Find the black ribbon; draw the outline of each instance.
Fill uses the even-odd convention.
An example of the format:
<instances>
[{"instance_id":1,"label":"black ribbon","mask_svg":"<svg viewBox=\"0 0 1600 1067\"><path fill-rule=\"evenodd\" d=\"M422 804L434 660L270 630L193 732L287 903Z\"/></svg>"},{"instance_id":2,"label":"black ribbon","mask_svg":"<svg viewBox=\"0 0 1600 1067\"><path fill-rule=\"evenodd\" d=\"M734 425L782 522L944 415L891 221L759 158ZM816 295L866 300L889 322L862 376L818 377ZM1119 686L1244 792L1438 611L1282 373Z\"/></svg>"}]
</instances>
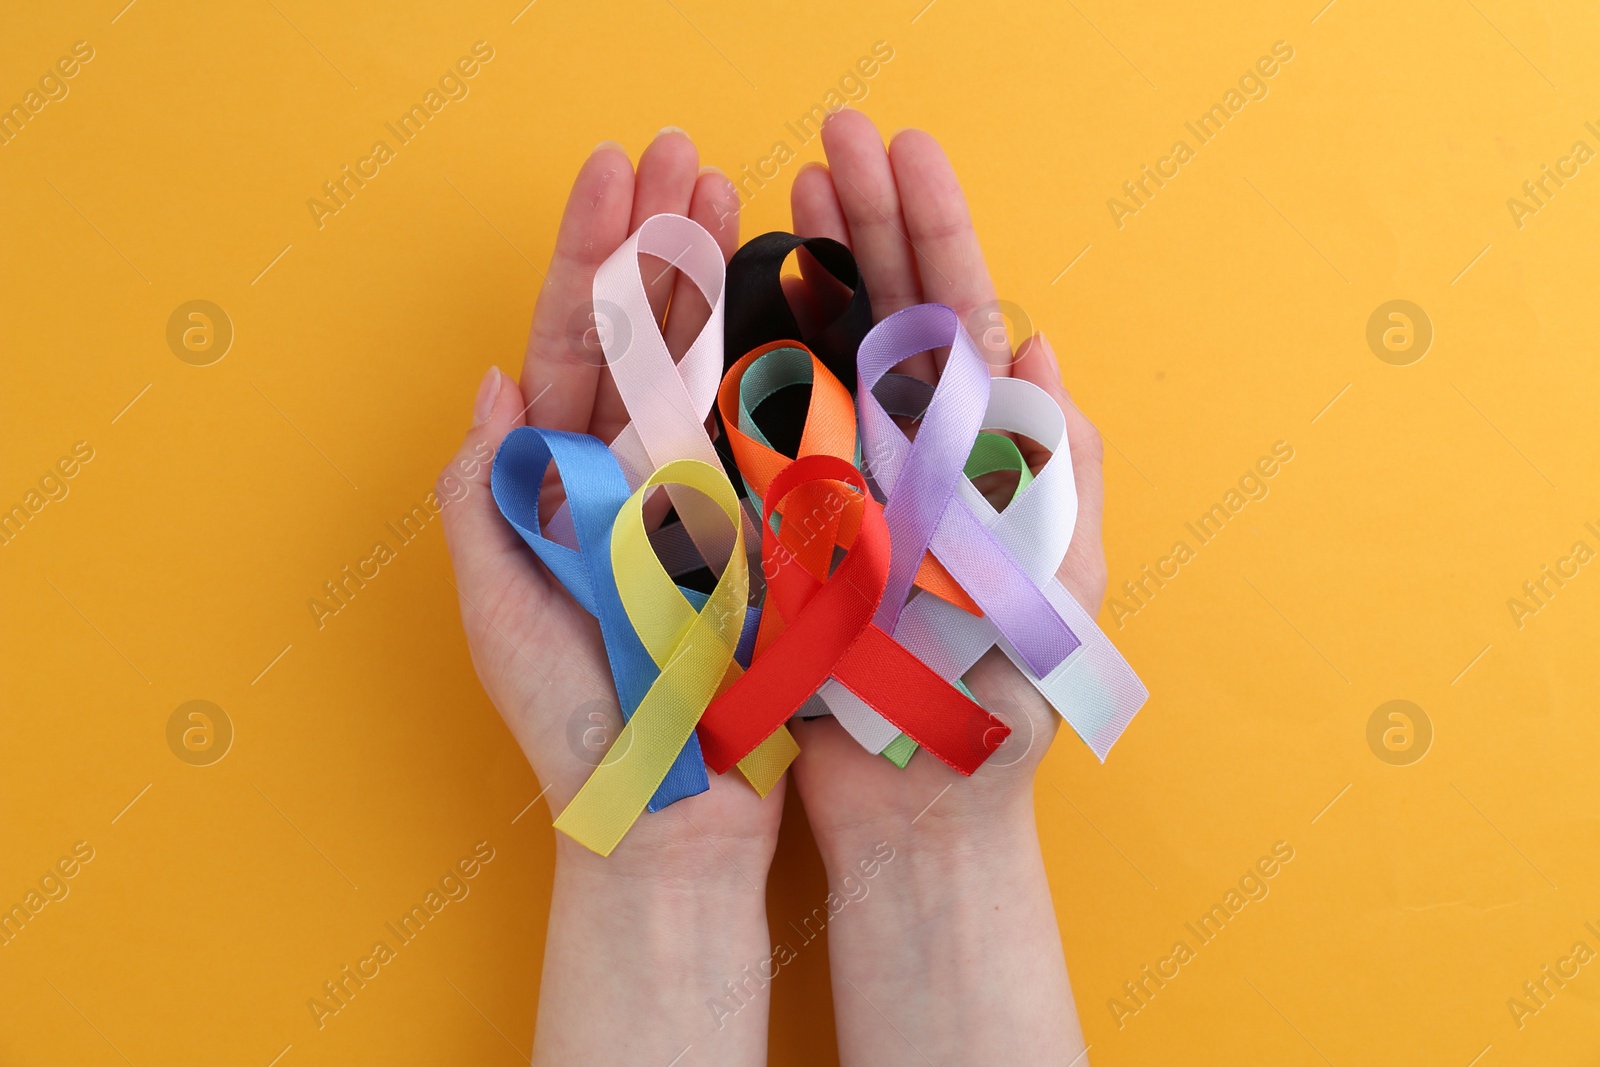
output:
<instances>
[{"instance_id":1,"label":"black ribbon","mask_svg":"<svg viewBox=\"0 0 1600 1067\"><path fill-rule=\"evenodd\" d=\"M756 347L776 341L797 341L805 344L851 392L855 393L857 348L873 324L869 298L852 253L843 243L824 237L806 238L776 230L756 237L745 243L732 258L726 272L724 371ZM834 278L852 292L844 311L816 335L804 338L782 288L782 265L791 252L802 247ZM797 451L809 402L809 388L799 387L779 391L760 406L762 429L776 450L792 456ZM718 442L730 472L734 469L722 434ZM742 489L741 479L734 477L734 484Z\"/></svg>"},{"instance_id":2,"label":"black ribbon","mask_svg":"<svg viewBox=\"0 0 1600 1067\"><path fill-rule=\"evenodd\" d=\"M847 246L828 238L803 238L777 230L751 239L736 252L727 267L725 309L725 370L754 348L773 341L790 340L803 342L853 394L856 386L856 354L859 343L872 326L869 298L853 256ZM804 338L782 289L781 267L790 253L802 247L852 294L846 309L817 335Z\"/></svg>"}]
</instances>

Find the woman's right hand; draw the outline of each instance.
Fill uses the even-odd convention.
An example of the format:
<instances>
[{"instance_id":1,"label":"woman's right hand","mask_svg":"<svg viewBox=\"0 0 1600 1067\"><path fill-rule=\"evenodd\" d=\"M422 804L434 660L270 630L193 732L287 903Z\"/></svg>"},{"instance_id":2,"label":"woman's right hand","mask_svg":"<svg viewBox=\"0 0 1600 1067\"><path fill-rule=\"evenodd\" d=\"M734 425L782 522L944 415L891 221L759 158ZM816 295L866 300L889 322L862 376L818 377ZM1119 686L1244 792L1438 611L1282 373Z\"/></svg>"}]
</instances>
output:
<instances>
[{"instance_id":1,"label":"woman's right hand","mask_svg":"<svg viewBox=\"0 0 1600 1067\"><path fill-rule=\"evenodd\" d=\"M716 236L726 259L737 249L739 202L731 182L717 171L697 172L698 153L687 135L669 128L658 135L640 158L637 175L620 145L600 144L580 168L562 218L549 271L537 302L519 386L492 366L477 393L471 430L437 485L468 644L479 679L533 766L553 813L559 813L585 781L602 752L571 741L593 731L613 741L621 729L621 716L598 624L565 591L501 515L490 493L491 460L509 431L524 424L591 434L609 443L630 420L601 352L591 311L591 288L596 270L646 218L661 212L684 213ZM759 881L770 862L782 809L783 786L762 800L739 775L710 776L710 790L655 813L644 812L610 858L602 859L558 834L558 854L579 863L598 862L608 872L689 878L704 870L726 871L729 862ZM643 256L646 287L670 350L680 356L707 319L708 308L696 287L661 260ZM561 498L552 473L547 479L540 513L549 515Z\"/></svg>"}]
</instances>

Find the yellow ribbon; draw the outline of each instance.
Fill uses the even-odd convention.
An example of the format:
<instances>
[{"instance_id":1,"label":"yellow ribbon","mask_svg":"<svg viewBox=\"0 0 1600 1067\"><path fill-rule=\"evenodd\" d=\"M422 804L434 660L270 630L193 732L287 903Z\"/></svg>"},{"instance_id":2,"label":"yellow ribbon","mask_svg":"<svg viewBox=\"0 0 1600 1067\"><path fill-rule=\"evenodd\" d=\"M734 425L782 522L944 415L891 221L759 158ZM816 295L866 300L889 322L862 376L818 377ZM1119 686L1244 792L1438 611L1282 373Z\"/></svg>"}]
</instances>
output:
<instances>
[{"instance_id":1,"label":"yellow ribbon","mask_svg":"<svg viewBox=\"0 0 1600 1067\"><path fill-rule=\"evenodd\" d=\"M744 672L733 658L747 611L749 575L738 499L724 472L702 461L684 459L667 463L645 480L622 507L612 529L612 563L620 597L641 642L662 670L605 757L554 823L555 827L600 855L609 855L647 805L712 699ZM645 530L642 501L654 487L670 484L696 489L720 508L735 531L735 544L714 589L703 608L694 610L659 562ZM737 765L750 784L763 798L771 791L800 750L786 728L781 727Z\"/></svg>"}]
</instances>

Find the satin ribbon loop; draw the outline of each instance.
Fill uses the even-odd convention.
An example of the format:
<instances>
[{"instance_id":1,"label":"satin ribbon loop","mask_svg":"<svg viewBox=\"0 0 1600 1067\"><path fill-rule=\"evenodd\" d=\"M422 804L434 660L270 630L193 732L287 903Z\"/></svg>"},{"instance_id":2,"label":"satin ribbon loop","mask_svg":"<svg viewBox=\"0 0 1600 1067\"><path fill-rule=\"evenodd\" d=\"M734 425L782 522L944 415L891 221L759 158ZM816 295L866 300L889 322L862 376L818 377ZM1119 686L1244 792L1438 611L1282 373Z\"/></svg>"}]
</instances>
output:
<instances>
[{"instance_id":1,"label":"satin ribbon loop","mask_svg":"<svg viewBox=\"0 0 1600 1067\"><path fill-rule=\"evenodd\" d=\"M629 720L661 671L638 635L619 594L611 553L613 524L630 495L622 471L608 448L593 436L520 426L507 435L495 458L491 473L491 492L503 515L576 602L598 620L623 719ZM669 767L648 806L653 812L707 789L709 785L697 739L691 736ZM567 490L567 505L572 521L575 547L558 543L541 533L538 499L549 464L554 463Z\"/></svg>"},{"instance_id":2,"label":"satin ribbon loop","mask_svg":"<svg viewBox=\"0 0 1600 1067\"><path fill-rule=\"evenodd\" d=\"M720 245L702 226L685 216L663 213L649 217L597 269L592 288L593 306L623 320L598 335L607 365L631 420L610 444L631 488L636 488L661 466L678 459L695 459L717 467L721 464L706 429L721 375L724 322L725 266ZM700 290L709 308L708 318L678 361L674 360L651 308L639 256L656 256ZM688 551L684 530L674 526L658 535L674 574L727 556L731 539L716 519L717 510L697 495L666 485L667 492L687 529L699 529L706 543L694 542L695 553ZM743 518L746 543L753 553L759 542L752 520ZM570 520L560 511L549 525L553 533L564 533ZM696 512L696 523L688 523L685 508Z\"/></svg>"},{"instance_id":3,"label":"satin ribbon loop","mask_svg":"<svg viewBox=\"0 0 1600 1067\"><path fill-rule=\"evenodd\" d=\"M810 483L821 483L833 496L826 506L843 511L852 495L867 496L866 480L854 466L835 456L813 455L796 459L774 478L764 498L762 564L768 587L767 618L778 617L778 632L747 672L712 702L701 722L701 741L709 766L720 773L783 722L831 677L905 734L962 774L971 775L1005 738L1009 729L922 664L873 622L887 583L892 553L884 514L862 506L859 535L829 577L822 578L799 565L769 524L776 507L792 492Z\"/></svg>"},{"instance_id":4,"label":"satin ribbon loop","mask_svg":"<svg viewBox=\"0 0 1600 1067\"><path fill-rule=\"evenodd\" d=\"M1017 446L1010 438L985 430L978 434L964 467L964 473L970 481L991 473L1015 473L1018 481L1012 496L1014 501L1035 477ZM872 391L888 414L921 421L933 396L934 386L917 378L903 374L890 373L881 378Z\"/></svg>"},{"instance_id":5,"label":"satin ribbon loop","mask_svg":"<svg viewBox=\"0 0 1600 1067\"><path fill-rule=\"evenodd\" d=\"M769 409L796 385L810 385L810 397L798 412L799 424L778 428L798 440L796 455L830 455L854 463L860 459L855 410L849 391L804 344L776 340L756 348L736 361L724 376L718 395L718 412L724 428L724 440L754 501L761 501L775 477L792 461L778 450L765 432L773 414ZM812 524L822 517L831 529L819 537L814 530L785 522L778 526L779 541L812 573L825 579L837 548L849 548L859 531L862 507L881 510L881 504L869 496L854 496L842 514L834 515L820 505L827 490L819 483L799 487L778 504L779 516L797 514ZM798 714L802 717L832 712L848 733L866 750L885 754L902 767L915 749L895 727L830 678ZM931 554L925 554L916 576L916 584L976 614L978 607ZM757 647L764 650L771 638L777 615L765 613Z\"/></svg>"},{"instance_id":6,"label":"satin ribbon loop","mask_svg":"<svg viewBox=\"0 0 1600 1067\"><path fill-rule=\"evenodd\" d=\"M755 500L763 499L774 477L792 460L774 447L756 417L756 410L794 384L811 386L796 456L831 455L854 464L860 457L854 409L848 390L807 346L793 342L775 341L756 348L736 361L722 379L716 406L740 473ZM870 495L856 499L838 520L836 538L808 537L787 542L813 573L826 573L834 547L849 548L860 525L860 506L882 508ZM914 583L976 615L982 612L934 556L925 553L915 575ZM780 516L795 507L803 516L815 513L816 494L802 487L778 507Z\"/></svg>"},{"instance_id":7,"label":"satin ribbon loop","mask_svg":"<svg viewBox=\"0 0 1600 1067\"><path fill-rule=\"evenodd\" d=\"M619 597L642 644L661 670L604 759L557 818L554 826L594 851L608 856L633 824L676 757L689 746L705 708L717 694L743 673L734 657L745 623L749 580L738 499L721 469L697 460L675 460L645 479L624 503L613 525L610 552ZM731 550L713 591L697 611L665 572L651 547L644 520L644 500L654 488L676 485L703 494L733 532ZM786 731L774 731L741 767L763 795L772 788L798 750ZM708 533L691 527L691 536Z\"/></svg>"},{"instance_id":8,"label":"satin ribbon loop","mask_svg":"<svg viewBox=\"0 0 1600 1067\"><path fill-rule=\"evenodd\" d=\"M1056 608L1007 550L957 494L957 484L969 484L962 472L981 427L992 387L989 369L952 309L935 303L904 308L877 324L858 349L860 380L858 398L865 457L886 497L885 517L893 534L894 555L885 594L877 615L878 626L893 634L906 603L916 566L930 548L1036 674L1048 674L1081 643ZM949 355L914 442L893 422L872 389L895 365L911 355L949 345Z\"/></svg>"},{"instance_id":9,"label":"satin ribbon loop","mask_svg":"<svg viewBox=\"0 0 1600 1067\"><path fill-rule=\"evenodd\" d=\"M701 225L683 216L663 213L649 217L597 270L593 284L593 303L618 307L627 317L628 330L603 331L601 338L607 365L631 420L610 445L634 488L653 472L673 460L689 458L717 464L705 426L721 375L725 267L720 246ZM652 311L638 258L642 254L661 258L698 288L709 306L708 318L679 361L674 361Z\"/></svg>"},{"instance_id":10,"label":"satin ribbon loop","mask_svg":"<svg viewBox=\"0 0 1600 1067\"><path fill-rule=\"evenodd\" d=\"M925 593L912 597L901 618L894 637L944 679L957 679L971 668L991 647L998 646L1102 761L1147 699L1148 692L1131 667L1056 577L1070 544L1077 512L1077 498L1064 417L1054 398L1032 383L1016 378L996 378L983 421L985 427L1021 434L1051 451L1050 458L999 513L967 479L956 488L965 505L995 534L1030 578L1042 590L1082 642L1053 671L1042 675L1030 669L1020 654L988 618L974 618Z\"/></svg>"},{"instance_id":11,"label":"satin ribbon loop","mask_svg":"<svg viewBox=\"0 0 1600 1067\"><path fill-rule=\"evenodd\" d=\"M872 325L869 296L850 248L835 240L821 237L805 238L777 230L748 240L729 261L726 274L728 298L724 366L728 370L749 351L775 341L804 342L848 392L855 389L857 347ZM787 256L801 247L838 282L852 292L848 304L832 322L810 337L804 337L782 288L782 268ZM797 410L779 417L798 419L804 414Z\"/></svg>"}]
</instances>

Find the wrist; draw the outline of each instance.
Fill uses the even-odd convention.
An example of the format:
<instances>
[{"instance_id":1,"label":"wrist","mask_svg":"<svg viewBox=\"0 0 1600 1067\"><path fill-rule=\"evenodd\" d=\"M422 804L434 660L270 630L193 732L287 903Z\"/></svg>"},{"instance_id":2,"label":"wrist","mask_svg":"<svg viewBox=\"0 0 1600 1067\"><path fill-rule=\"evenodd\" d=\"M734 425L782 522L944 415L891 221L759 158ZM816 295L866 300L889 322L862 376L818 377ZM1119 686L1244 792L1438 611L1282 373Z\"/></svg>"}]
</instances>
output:
<instances>
[{"instance_id":1,"label":"wrist","mask_svg":"<svg viewBox=\"0 0 1600 1067\"><path fill-rule=\"evenodd\" d=\"M830 878L842 877L885 841L900 856L915 852L916 862L901 867L902 877L935 877L939 871L961 872L991 864L998 858L1038 851L1031 792L1023 795L975 804L964 798L944 795L910 821L898 813L887 817L854 820L847 824L813 828L817 844ZM957 783L951 794L968 783Z\"/></svg>"},{"instance_id":2,"label":"wrist","mask_svg":"<svg viewBox=\"0 0 1600 1067\"><path fill-rule=\"evenodd\" d=\"M566 841L558 845L533 1060L535 1064L667 1063L692 1044L697 1062L753 1064L765 1061L767 1002L765 987L749 987L732 1007L720 1000L731 982L738 988L747 969L770 955L764 894L765 864L747 863L747 876L703 841L617 851L607 859Z\"/></svg>"},{"instance_id":3,"label":"wrist","mask_svg":"<svg viewBox=\"0 0 1600 1067\"><path fill-rule=\"evenodd\" d=\"M627 840L609 856L600 856L560 833L556 835L556 879L589 888L602 889L607 895L656 896L668 901L689 897L728 902L744 898L764 900L767 873L772 855L731 844L715 845L709 839L701 843L677 842L672 844L631 847Z\"/></svg>"},{"instance_id":4,"label":"wrist","mask_svg":"<svg viewBox=\"0 0 1600 1067\"><path fill-rule=\"evenodd\" d=\"M877 847L892 857L886 864L887 876L876 879L877 913L886 920L886 926L905 928L938 928L952 934L979 910L986 910L996 902L1006 903L1012 887L1029 879L1043 864L1031 809L985 820L981 828L937 824L924 830L925 819L902 833L887 835ZM830 880L851 874L844 861L837 867L829 863Z\"/></svg>"},{"instance_id":5,"label":"wrist","mask_svg":"<svg viewBox=\"0 0 1600 1067\"><path fill-rule=\"evenodd\" d=\"M666 970L688 978L719 979L726 977L732 960L758 956L766 941L765 871L747 880L721 858L690 875L681 864L649 868L623 862L610 867L610 859L588 853L561 855L558 849L552 911L614 944L645 966L654 959Z\"/></svg>"},{"instance_id":6,"label":"wrist","mask_svg":"<svg viewBox=\"0 0 1600 1067\"><path fill-rule=\"evenodd\" d=\"M938 1062L1071 1064L1082 1052L1049 888L1031 808L1028 804L991 812L981 819L963 814L930 825L931 811L885 839L892 852L874 877L847 870L849 852L834 852L828 861L831 886L841 902L829 904L829 947L841 1048L850 1050L845 1062L920 1063L909 1051L925 1052ZM898 1030L883 1027L883 1017L893 1017Z\"/></svg>"}]
</instances>

